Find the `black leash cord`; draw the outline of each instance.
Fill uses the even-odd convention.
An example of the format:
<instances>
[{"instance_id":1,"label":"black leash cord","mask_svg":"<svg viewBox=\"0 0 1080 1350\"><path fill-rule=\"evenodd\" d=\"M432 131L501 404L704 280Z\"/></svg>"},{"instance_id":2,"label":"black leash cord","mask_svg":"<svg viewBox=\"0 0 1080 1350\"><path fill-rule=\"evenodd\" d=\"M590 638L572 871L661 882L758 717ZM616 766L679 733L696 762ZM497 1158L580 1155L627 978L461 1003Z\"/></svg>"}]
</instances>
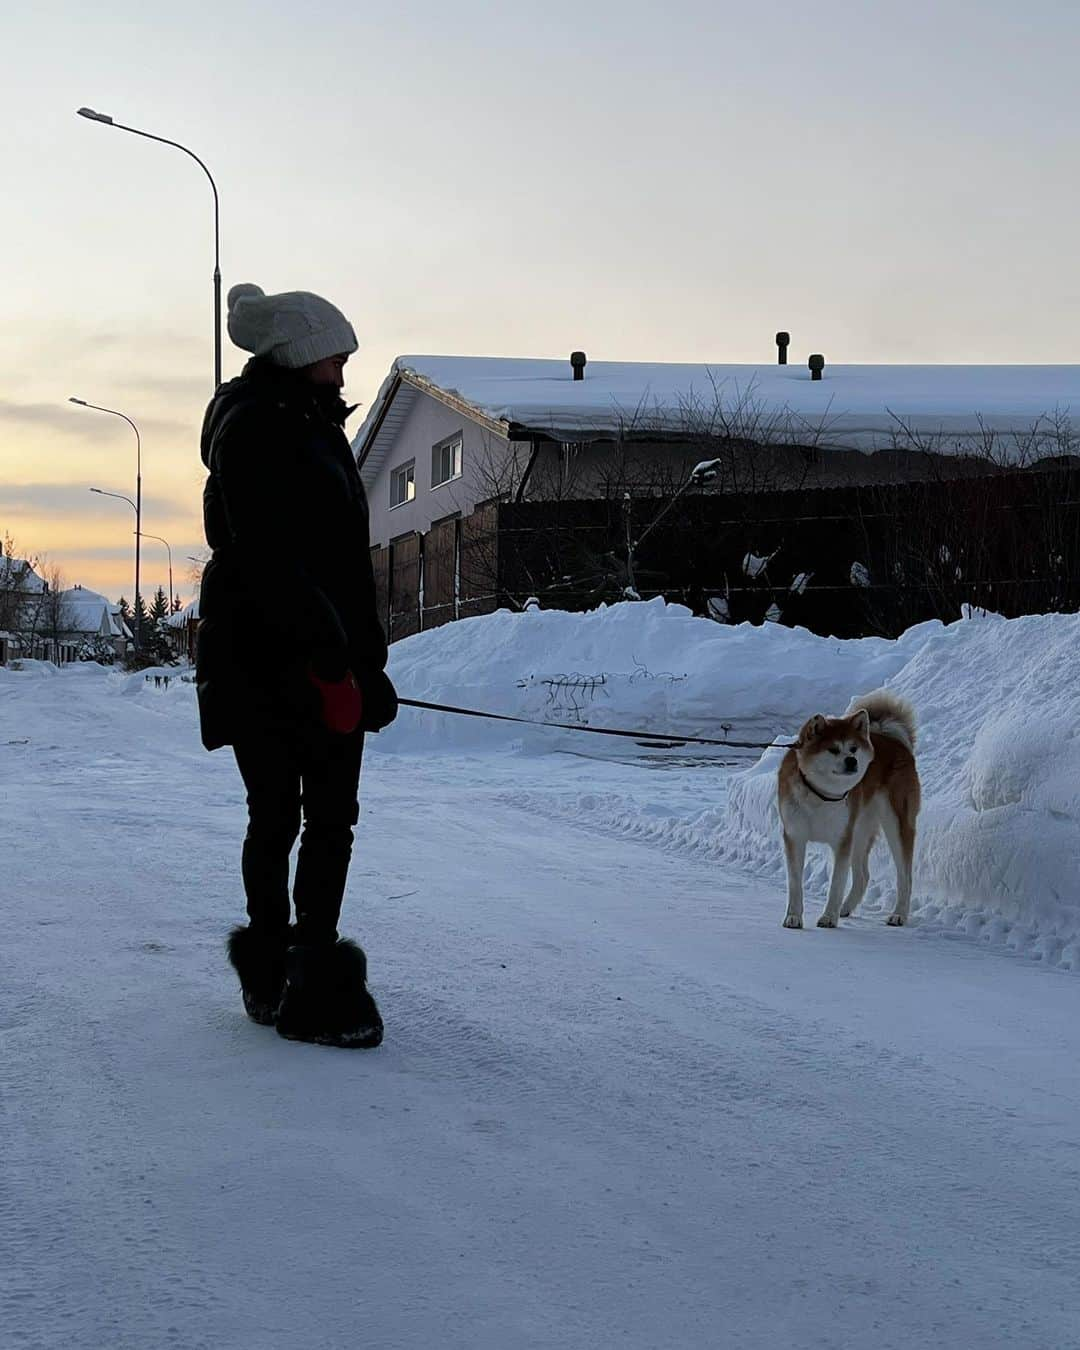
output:
<instances>
[{"instance_id":1,"label":"black leash cord","mask_svg":"<svg viewBox=\"0 0 1080 1350\"><path fill-rule=\"evenodd\" d=\"M753 749L786 748L782 743L734 741L699 737L587 726L546 721L403 698L398 699L400 705L419 709L491 720L496 720L594 734L628 738L650 742L706 745L726 748Z\"/></svg>"}]
</instances>

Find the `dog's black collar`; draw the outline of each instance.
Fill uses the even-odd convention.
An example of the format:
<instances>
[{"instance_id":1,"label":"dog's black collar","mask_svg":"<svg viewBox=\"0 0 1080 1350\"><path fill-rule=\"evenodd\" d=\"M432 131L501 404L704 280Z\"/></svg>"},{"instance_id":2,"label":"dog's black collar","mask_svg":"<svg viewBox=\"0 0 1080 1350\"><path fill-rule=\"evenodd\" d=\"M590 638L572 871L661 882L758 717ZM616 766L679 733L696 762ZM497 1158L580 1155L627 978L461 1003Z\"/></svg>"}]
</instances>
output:
<instances>
[{"instance_id":1,"label":"dog's black collar","mask_svg":"<svg viewBox=\"0 0 1080 1350\"><path fill-rule=\"evenodd\" d=\"M839 797L828 796L817 789L806 777L800 769L799 775L802 782L812 793L822 800L831 803L838 803L844 801L849 794L850 789Z\"/></svg>"}]
</instances>

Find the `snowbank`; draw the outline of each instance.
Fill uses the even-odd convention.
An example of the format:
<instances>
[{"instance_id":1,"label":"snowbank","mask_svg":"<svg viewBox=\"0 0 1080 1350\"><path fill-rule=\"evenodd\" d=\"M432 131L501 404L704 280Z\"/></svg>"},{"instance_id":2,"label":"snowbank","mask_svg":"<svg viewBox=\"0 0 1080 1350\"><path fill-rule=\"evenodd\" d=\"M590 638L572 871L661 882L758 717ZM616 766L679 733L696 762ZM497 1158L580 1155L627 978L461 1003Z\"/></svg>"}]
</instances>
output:
<instances>
[{"instance_id":1,"label":"snowbank","mask_svg":"<svg viewBox=\"0 0 1080 1350\"><path fill-rule=\"evenodd\" d=\"M6 680L18 677L26 677L47 678L60 673L60 666L50 661L16 657L7 666L0 666L0 680Z\"/></svg>"},{"instance_id":2,"label":"snowbank","mask_svg":"<svg viewBox=\"0 0 1080 1350\"><path fill-rule=\"evenodd\" d=\"M919 765L924 794L916 865L921 923L998 940L1054 964L1080 970L1080 738L1075 670L1080 639L1080 616L1045 615L1007 621L995 616L972 617L927 635L889 683L914 703L920 716ZM730 797L729 826L749 852L776 836L775 773L782 753L768 752L756 767L734 781ZM816 890L824 892L829 860L822 851L810 865ZM875 861L875 876L891 877L883 848ZM879 897L891 889L891 880L874 888ZM851 694L873 685L865 679Z\"/></svg>"},{"instance_id":3,"label":"snowbank","mask_svg":"<svg viewBox=\"0 0 1080 1350\"><path fill-rule=\"evenodd\" d=\"M837 692L865 682L884 683L905 663L905 653L917 646L923 629L915 629L898 643L876 638L856 643L823 641L777 625L728 627L695 617L688 608L658 600L620 604L583 614L533 609L520 614L506 611L441 627L399 642L391 648L390 673L403 696L559 722L741 740L767 740L803 720L808 704L835 702ZM511 744L537 750L581 748L581 736L404 709L397 723L379 738L379 749L497 748ZM811 659L806 642L818 644Z\"/></svg>"},{"instance_id":4,"label":"snowbank","mask_svg":"<svg viewBox=\"0 0 1080 1350\"><path fill-rule=\"evenodd\" d=\"M923 624L897 639L830 640L776 625L724 627L659 601L615 606L584 615L555 612L499 613L418 635L393 647L391 671L403 695L524 716L654 731L755 740L789 736L814 711L840 712L853 695L887 684L913 701L920 718L919 764L924 790L916 884L916 921L925 929L953 929L1007 945L1058 966L1080 969L1080 737L1075 669L1080 642L1080 616L1046 615L1007 621L994 616L971 616L953 625ZM599 825L782 875L775 811L775 772L783 751L767 751L753 767L734 777L726 807L703 779L700 811L680 811L611 794L582 794L558 808ZM377 738L379 750L486 749L582 749L583 736L404 710L395 726ZM883 852L876 860L866 912L883 909L892 886L891 866ZM807 882L809 893L824 892L829 858L812 853Z\"/></svg>"}]
</instances>

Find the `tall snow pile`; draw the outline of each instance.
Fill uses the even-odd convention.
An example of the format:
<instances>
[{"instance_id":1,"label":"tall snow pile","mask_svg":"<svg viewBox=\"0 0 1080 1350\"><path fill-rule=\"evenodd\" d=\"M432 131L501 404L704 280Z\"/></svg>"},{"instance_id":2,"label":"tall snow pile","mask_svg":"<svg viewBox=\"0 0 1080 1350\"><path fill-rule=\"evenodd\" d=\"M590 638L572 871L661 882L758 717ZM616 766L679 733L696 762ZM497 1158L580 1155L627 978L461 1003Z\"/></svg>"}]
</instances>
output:
<instances>
[{"instance_id":1,"label":"tall snow pile","mask_svg":"<svg viewBox=\"0 0 1080 1350\"><path fill-rule=\"evenodd\" d=\"M888 684L913 702L920 718L918 761L923 790L916 879L923 921L961 928L1040 956L1048 962L1080 969L1080 695L1075 676L1080 629L1080 616L1045 615L1008 621L995 617L970 618L943 628L927 625L904 636L896 647L908 647L908 658ZM782 752L772 751L732 785L728 815L733 834L752 842L775 836L775 774ZM829 862L823 854L811 865L815 883L824 890ZM880 848L874 875L891 878L891 867Z\"/></svg>"},{"instance_id":2,"label":"tall snow pile","mask_svg":"<svg viewBox=\"0 0 1080 1350\"><path fill-rule=\"evenodd\" d=\"M693 616L689 609L658 600L617 604L584 614L533 609L520 613L505 611L444 626L398 642L391 649L390 672L401 693L416 699L551 721L700 736L732 738L765 741L803 721L809 704L835 704L838 694L871 679L876 687L891 677L904 664L903 645L877 638L854 642L830 642L775 625L729 627ZM505 746L512 742L531 750L581 749L583 736L406 710L390 730L379 735L377 748L399 750Z\"/></svg>"},{"instance_id":3,"label":"tall snow pile","mask_svg":"<svg viewBox=\"0 0 1080 1350\"><path fill-rule=\"evenodd\" d=\"M952 928L1014 947L1058 966L1080 969L1080 690L1076 678L1080 615L1044 615L1011 620L975 614L953 624L927 623L897 639L834 640L777 625L725 627L659 601L616 605L588 614L533 610L468 620L407 639L392 648L391 671L403 695L533 718L744 740L787 738L814 712L841 713L852 696L886 684L912 701L919 717L919 764L923 793L916 872L916 922L924 928ZM775 812L775 775L783 750L771 750L733 779L725 806L712 771L701 772L701 811L691 817L590 794L563 808L600 815L613 829L659 837L778 876L783 876ZM533 751L608 744L605 738L404 710L393 728L377 737L378 750L492 749L511 745ZM894 879L883 849L876 855L867 911L885 907ZM810 856L807 893L824 892L830 862L824 851Z\"/></svg>"}]
</instances>

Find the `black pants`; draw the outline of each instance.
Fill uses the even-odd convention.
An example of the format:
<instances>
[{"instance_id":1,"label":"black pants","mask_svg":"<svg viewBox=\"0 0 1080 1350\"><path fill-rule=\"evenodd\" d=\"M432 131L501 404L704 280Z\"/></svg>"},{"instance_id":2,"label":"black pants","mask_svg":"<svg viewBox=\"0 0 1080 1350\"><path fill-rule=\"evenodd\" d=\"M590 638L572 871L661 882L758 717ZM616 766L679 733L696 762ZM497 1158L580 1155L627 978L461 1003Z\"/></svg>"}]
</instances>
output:
<instances>
[{"instance_id":1,"label":"black pants","mask_svg":"<svg viewBox=\"0 0 1080 1350\"><path fill-rule=\"evenodd\" d=\"M268 930L285 928L290 921L289 857L304 819L293 890L299 942L318 943L335 941L353 843L353 829L359 818L358 790L363 744L362 731L347 736L322 732L259 737L234 745L234 754L247 791L249 822L242 853L242 871L250 924Z\"/></svg>"}]
</instances>

